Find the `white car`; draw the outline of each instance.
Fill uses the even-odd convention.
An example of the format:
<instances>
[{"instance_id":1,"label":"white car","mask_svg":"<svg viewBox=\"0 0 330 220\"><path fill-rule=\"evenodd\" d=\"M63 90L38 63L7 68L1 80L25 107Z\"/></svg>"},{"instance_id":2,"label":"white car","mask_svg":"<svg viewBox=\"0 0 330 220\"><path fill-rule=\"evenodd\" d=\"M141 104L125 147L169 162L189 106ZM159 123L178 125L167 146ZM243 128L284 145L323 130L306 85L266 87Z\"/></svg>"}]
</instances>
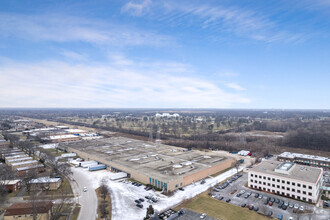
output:
<instances>
[{"instance_id":1,"label":"white car","mask_svg":"<svg viewBox=\"0 0 330 220\"><path fill-rule=\"evenodd\" d=\"M299 210L302 211L304 211L304 206L300 206Z\"/></svg>"},{"instance_id":2,"label":"white car","mask_svg":"<svg viewBox=\"0 0 330 220\"><path fill-rule=\"evenodd\" d=\"M288 220L293 220L293 217L289 217Z\"/></svg>"},{"instance_id":3,"label":"white car","mask_svg":"<svg viewBox=\"0 0 330 220\"><path fill-rule=\"evenodd\" d=\"M204 212L202 215L201 213L200 219L203 219L207 216L206 215Z\"/></svg>"},{"instance_id":4,"label":"white car","mask_svg":"<svg viewBox=\"0 0 330 220\"><path fill-rule=\"evenodd\" d=\"M87 192L87 187L84 187L83 190L85 192Z\"/></svg>"},{"instance_id":5,"label":"white car","mask_svg":"<svg viewBox=\"0 0 330 220\"><path fill-rule=\"evenodd\" d=\"M297 205L296 203L294 206L295 209L298 209L299 207L298 203Z\"/></svg>"}]
</instances>

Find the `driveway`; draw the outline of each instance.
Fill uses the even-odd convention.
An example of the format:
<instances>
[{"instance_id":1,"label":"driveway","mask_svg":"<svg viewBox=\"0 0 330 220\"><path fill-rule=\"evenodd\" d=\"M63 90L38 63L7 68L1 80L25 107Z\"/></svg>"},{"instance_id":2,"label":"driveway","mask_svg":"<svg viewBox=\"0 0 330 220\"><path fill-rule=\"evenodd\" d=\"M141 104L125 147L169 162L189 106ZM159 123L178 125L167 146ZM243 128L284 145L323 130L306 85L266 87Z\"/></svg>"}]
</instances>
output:
<instances>
[{"instance_id":1,"label":"driveway","mask_svg":"<svg viewBox=\"0 0 330 220\"><path fill-rule=\"evenodd\" d=\"M92 182L84 175L83 175L74 168L71 168L72 172L73 172L72 176L74 180L75 180L77 184L77 188L74 190L74 194L75 193L79 193L78 200L77 202L81 205L80 214L79 212L78 220L94 220L97 216L97 197L95 192L93 188ZM83 187L87 187L87 192L83 192ZM79 190L76 192L75 191Z\"/></svg>"}]
</instances>

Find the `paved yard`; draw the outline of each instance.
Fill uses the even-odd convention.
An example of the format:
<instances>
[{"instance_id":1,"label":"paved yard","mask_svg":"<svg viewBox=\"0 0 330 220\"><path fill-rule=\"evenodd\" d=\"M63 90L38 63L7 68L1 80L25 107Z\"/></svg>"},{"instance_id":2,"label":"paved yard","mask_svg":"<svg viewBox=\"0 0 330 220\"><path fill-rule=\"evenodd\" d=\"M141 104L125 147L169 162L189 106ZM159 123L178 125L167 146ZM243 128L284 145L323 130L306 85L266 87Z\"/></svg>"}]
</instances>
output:
<instances>
[{"instance_id":1,"label":"paved yard","mask_svg":"<svg viewBox=\"0 0 330 220\"><path fill-rule=\"evenodd\" d=\"M259 208L258 212L266 215L269 211L273 211L273 217L277 218L279 214L283 214L283 219L288 219L289 217L293 217L293 219L304 219L327 220L330 218L330 210L328 209L318 208L311 204L300 202L299 201L276 195L268 193L250 189L244 186L247 181L247 174L244 172L243 176L234 182L230 183L228 187L217 192L213 191L212 194L217 198L224 197L222 200L225 202L227 198L231 199L230 203L239 206L243 204L256 206ZM278 203L274 203L272 206L263 204L268 196L269 197L289 202L291 204L297 204L300 206L304 206L305 211L309 211L310 213L299 214L293 213L293 209L288 207L286 211L278 207ZM245 193L239 197L235 195L241 190L245 190ZM264 197L261 199L255 197L256 192L260 194ZM252 193L248 198L244 198L248 191Z\"/></svg>"}]
</instances>

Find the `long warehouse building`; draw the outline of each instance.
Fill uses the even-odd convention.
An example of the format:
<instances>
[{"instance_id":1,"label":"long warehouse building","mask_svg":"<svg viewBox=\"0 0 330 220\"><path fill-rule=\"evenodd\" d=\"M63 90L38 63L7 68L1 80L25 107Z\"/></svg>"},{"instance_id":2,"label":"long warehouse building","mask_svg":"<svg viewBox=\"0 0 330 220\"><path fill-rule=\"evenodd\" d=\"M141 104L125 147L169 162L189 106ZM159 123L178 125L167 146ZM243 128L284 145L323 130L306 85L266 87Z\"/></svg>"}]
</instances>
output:
<instances>
[{"instance_id":1,"label":"long warehouse building","mask_svg":"<svg viewBox=\"0 0 330 220\"><path fill-rule=\"evenodd\" d=\"M187 151L187 149L167 145L159 144L138 140L121 137L113 137L101 139L66 143L67 151L77 153L78 156L86 160L94 160L104 164L113 172L126 172L128 176L146 184L150 184L167 192L172 191L200 180L225 169L229 168L235 160L218 154L217 152L204 152L195 150Z\"/></svg>"}]
</instances>

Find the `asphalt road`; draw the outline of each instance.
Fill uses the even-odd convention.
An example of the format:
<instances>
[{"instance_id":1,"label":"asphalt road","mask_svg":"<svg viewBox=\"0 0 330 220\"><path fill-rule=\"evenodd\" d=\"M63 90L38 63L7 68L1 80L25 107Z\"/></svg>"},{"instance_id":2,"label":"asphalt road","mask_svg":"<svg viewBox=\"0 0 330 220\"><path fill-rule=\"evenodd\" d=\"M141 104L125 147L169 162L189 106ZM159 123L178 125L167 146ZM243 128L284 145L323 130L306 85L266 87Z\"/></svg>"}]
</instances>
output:
<instances>
[{"instance_id":1,"label":"asphalt road","mask_svg":"<svg viewBox=\"0 0 330 220\"><path fill-rule=\"evenodd\" d=\"M93 189L92 185L86 177L77 172L75 168L72 168L73 175L72 175L78 186L78 192L80 196L78 196L78 202L81 206L80 212L78 218L78 220L93 220L96 218L97 214L97 197L95 192ZM83 192L83 187L87 187L87 192Z\"/></svg>"}]
</instances>

